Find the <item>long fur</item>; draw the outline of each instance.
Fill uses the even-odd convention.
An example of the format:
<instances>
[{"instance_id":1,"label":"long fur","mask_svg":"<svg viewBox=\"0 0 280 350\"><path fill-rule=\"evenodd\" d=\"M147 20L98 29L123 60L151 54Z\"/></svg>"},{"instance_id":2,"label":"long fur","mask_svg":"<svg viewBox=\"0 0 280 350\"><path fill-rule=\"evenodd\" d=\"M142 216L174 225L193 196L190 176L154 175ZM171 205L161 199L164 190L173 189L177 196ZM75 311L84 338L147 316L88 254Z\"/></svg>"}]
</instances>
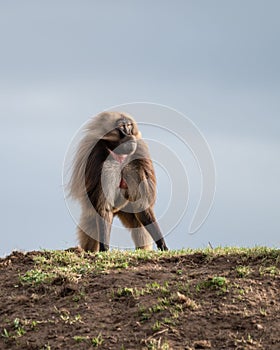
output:
<instances>
[{"instance_id":1,"label":"long fur","mask_svg":"<svg viewBox=\"0 0 280 350\"><path fill-rule=\"evenodd\" d=\"M142 223L148 218L147 224L152 223L153 227L151 233L155 231L153 239L164 243L163 249L167 249L158 227L154 225L155 220L153 209L156 197L156 180L153 166L147 146L142 139L136 123L132 117L125 113L111 112L104 112L89 121L84 129L84 135L78 146L73 162L72 173L69 185L69 195L80 202L82 211L78 231L78 237L81 247L86 250L98 251L101 231L100 225L105 225L106 230L110 231L110 226L115 215L119 217L121 221L130 231L136 248L152 249L152 242L151 235ZM119 134L116 130L116 123L121 117L132 123L132 137L137 143L135 152L128 157L121 166L111 158L108 148L119 143ZM143 216L133 213L136 207L139 211L143 210ZM119 188L119 183L124 180L127 188ZM105 219L104 223L99 220L99 216Z\"/></svg>"}]
</instances>

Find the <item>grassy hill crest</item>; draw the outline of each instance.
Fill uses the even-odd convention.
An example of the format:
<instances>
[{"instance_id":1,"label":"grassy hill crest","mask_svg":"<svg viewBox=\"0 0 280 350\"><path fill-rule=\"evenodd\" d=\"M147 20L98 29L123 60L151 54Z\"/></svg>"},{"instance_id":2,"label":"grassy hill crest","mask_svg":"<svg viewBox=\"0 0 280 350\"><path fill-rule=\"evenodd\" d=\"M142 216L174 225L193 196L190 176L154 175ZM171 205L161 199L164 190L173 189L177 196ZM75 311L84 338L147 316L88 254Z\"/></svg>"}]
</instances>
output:
<instances>
[{"instance_id":1,"label":"grassy hill crest","mask_svg":"<svg viewBox=\"0 0 280 350\"><path fill-rule=\"evenodd\" d=\"M280 250L263 247L249 248L224 248L160 252L132 251L116 251L94 254L83 252L75 248L64 251L48 251L21 253L15 252L0 261L0 278L1 284L0 297L0 349L117 349L121 350L136 349L166 350L175 349L280 349Z\"/></svg>"}]
</instances>

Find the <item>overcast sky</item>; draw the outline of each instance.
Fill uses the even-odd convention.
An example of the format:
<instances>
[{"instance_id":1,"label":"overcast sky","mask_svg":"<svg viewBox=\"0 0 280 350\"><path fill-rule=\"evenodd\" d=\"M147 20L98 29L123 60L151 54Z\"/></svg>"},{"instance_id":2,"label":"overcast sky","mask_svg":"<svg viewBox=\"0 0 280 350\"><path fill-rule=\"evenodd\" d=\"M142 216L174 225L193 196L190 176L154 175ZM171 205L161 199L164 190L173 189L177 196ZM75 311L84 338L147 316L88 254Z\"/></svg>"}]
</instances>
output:
<instances>
[{"instance_id":1,"label":"overcast sky","mask_svg":"<svg viewBox=\"0 0 280 350\"><path fill-rule=\"evenodd\" d=\"M209 241L214 246L223 245L246 246L265 245L279 247L280 179L280 105L280 42L279 1L268 0L154 1L32 1L0 0L0 32L1 44L0 67L0 106L1 212L0 256L15 249L30 250L43 248L58 249L75 245L75 225L65 205L62 186L62 169L64 156L73 135L89 117L112 106L138 101L144 101L171 106L191 119L207 139L214 157L217 171L216 192L213 208L201 229L193 235L186 233L200 192L195 189L189 200L189 209L181 222L166 238L168 246L172 248L193 247L206 247ZM170 193L164 172L157 168L159 198L156 209L160 216L162 204ZM178 151L190 174L190 183L196 179L195 163L186 152L186 158ZM124 246L129 234L125 231L119 235L114 230L112 240L115 245Z\"/></svg>"}]
</instances>

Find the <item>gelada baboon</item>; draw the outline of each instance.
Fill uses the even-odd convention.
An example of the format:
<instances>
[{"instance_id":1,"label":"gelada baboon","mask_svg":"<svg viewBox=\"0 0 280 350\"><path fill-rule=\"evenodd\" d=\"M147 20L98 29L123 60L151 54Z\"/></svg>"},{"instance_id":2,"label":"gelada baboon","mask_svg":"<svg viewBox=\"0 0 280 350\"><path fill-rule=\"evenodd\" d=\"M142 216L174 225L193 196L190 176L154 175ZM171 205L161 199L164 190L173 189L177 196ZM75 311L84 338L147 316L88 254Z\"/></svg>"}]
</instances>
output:
<instances>
[{"instance_id":1,"label":"gelada baboon","mask_svg":"<svg viewBox=\"0 0 280 350\"><path fill-rule=\"evenodd\" d=\"M71 179L69 185L69 192L72 197L80 202L82 211L78 228L78 237L81 248L90 251L105 251L109 249L110 234L113 218L116 214L121 221L130 231L136 248L152 249L152 238L156 243L157 247L161 250L168 250L159 227L156 221L153 209L156 197L156 182L154 170L147 146L141 137L141 134L134 119L126 113L112 112L103 112L88 122L85 128L83 138L79 144L74 159Z\"/></svg>"}]
</instances>

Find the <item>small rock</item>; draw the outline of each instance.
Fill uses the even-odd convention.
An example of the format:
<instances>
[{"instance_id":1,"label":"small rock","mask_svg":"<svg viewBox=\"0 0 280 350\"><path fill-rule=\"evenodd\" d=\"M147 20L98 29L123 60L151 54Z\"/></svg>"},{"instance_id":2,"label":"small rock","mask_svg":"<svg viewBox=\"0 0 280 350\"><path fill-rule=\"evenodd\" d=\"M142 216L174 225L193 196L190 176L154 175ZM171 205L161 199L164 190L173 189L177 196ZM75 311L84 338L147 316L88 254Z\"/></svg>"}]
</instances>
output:
<instances>
[{"instance_id":1,"label":"small rock","mask_svg":"<svg viewBox=\"0 0 280 350\"><path fill-rule=\"evenodd\" d=\"M194 344L194 348L197 349L207 349L211 348L211 342L206 340L198 340L200 341L195 341Z\"/></svg>"}]
</instances>

